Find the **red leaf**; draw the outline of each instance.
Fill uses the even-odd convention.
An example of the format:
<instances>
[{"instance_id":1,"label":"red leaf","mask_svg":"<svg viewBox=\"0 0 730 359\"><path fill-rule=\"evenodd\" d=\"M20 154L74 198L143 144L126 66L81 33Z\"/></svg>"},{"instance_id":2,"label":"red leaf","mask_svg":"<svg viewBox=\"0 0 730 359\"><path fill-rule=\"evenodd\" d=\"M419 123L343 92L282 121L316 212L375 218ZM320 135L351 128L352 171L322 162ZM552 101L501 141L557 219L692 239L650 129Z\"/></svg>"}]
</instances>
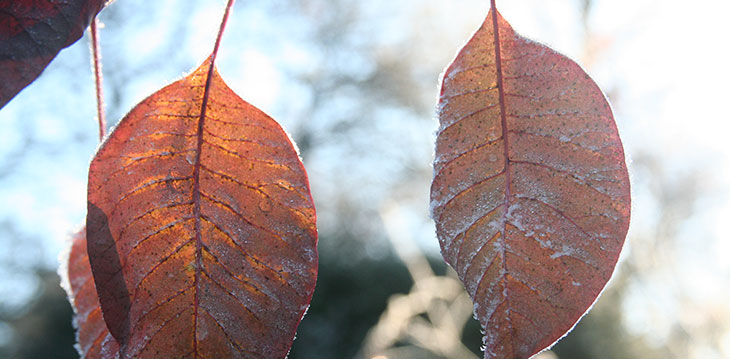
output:
<instances>
[{"instance_id":1,"label":"red leaf","mask_svg":"<svg viewBox=\"0 0 730 359\"><path fill-rule=\"evenodd\" d=\"M60 50L76 42L81 36L93 17L100 11L108 0L0 0L0 80L0 108L4 107L15 95L38 77Z\"/></svg>"},{"instance_id":2,"label":"red leaf","mask_svg":"<svg viewBox=\"0 0 730 359\"><path fill-rule=\"evenodd\" d=\"M115 358L115 354L118 350L118 344L110 334L103 319L95 285L93 281L87 251L86 232L85 228L73 235L73 241L68 260L67 275L69 280L68 295L75 312L74 325L77 330L77 348L83 359Z\"/></svg>"},{"instance_id":3,"label":"red leaf","mask_svg":"<svg viewBox=\"0 0 730 359\"><path fill-rule=\"evenodd\" d=\"M112 334L122 346L122 358L284 358L292 343L296 329L311 299L316 279L317 265L315 213L304 168L287 135L275 121L239 97L227 87L216 71L209 72L210 59L190 75L164 88L143 101L126 116L98 151L90 166L87 222L90 259L105 319Z\"/></svg>"},{"instance_id":4,"label":"red leaf","mask_svg":"<svg viewBox=\"0 0 730 359\"><path fill-rule=\"evenodd\" d=\"M591 306L611 276L623 244L629 223L630 203L629 181L622 147L609 105L599 88L577 64L547 47L517 35L506 21L493 8L481 27L459 53L444 75L440 103L440 126L436 145L435 174L431 190L432 211L444 259L455 269L475 303L475 313L484 329L485 358L526 358L546 348L566 333Z\"/></svg>"}]
</instances>

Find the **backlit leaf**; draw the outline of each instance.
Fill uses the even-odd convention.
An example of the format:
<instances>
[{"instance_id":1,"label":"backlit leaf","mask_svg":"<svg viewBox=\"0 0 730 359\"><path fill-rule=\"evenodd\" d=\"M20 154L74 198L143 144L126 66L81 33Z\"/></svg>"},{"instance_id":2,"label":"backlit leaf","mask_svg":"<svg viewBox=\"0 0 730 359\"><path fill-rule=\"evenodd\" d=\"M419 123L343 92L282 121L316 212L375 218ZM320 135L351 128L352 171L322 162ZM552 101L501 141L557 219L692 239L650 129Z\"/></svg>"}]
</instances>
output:
<instances>
[{"instance_id":1,"label":"backlit leaf","mask_svg":"<svg viewBox=\"0 0 730 359\"><path fill-rule=\"evenodd\" d=\"M109 0L0 0L0 108L4 107L15 95L38 77L60 50L74 43L80 38L92 19Z\"/></svg>"},{"instance_id":2,"label":"backlit leaf","mask_svg":"<svg viewBox=\"0 0 730 359\"><path fill-rule=\"evenodd\" d=\"M135 107L119 124L90 163L87 224L90 260L105 320L111 333L122 346L122 358L284 358L291 346L297 326L310 302L316 280L317 264L315 213L304 168L287 135L274 120L244 101L228 88L215 70L209 73L210 59L190 75L160 90Z\"/></svg>"},{"instance_id":3,"label":"backlit leaf","mask_svg":"<svg viewBox=\"0 0 730 359\"><path fill-rule=\"evenodd\" d=\"M474 301L475 313L484 330L485 358L527 358L549 346L566 333L592 305L611 276L622 247L629 223L630 205L629 181L622 147L609 105L599 88L576 63L547 47L517 35L493 6L484 23L460 52L444 74L439 109L439 126L431 196L432 212L444 258L456 271Z\"/></svg>"},{"instance_id":4,"label":"backlit leaf","mask_svg":"<svg viewBox=\"0 0 730 359\"><path fill-rule=\"evenodd\" d=\"M92 274L87 253L86 230L84 228L73 236L72 247L68 258L67 275L69 280L68 295L74 310L74 327L76 328L77 348L83 359L115 358L118 351L118 344L110 334L103 319L95 285L93 281Z\"/></svg>"}]
</instances>

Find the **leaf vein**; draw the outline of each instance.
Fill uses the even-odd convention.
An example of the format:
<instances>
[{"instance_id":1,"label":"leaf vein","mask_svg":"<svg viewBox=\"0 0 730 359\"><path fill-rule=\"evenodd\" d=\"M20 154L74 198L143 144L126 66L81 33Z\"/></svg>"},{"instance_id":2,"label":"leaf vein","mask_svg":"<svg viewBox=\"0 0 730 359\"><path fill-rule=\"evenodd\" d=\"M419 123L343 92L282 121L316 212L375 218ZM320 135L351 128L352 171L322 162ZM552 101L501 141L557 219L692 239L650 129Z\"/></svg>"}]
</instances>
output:
<instances>
[{"instance_id":1,"label":"leaf vein","mask_svg":"<svg viewBox=\"0 0 730 359\"><path fill-rule=\"evenodd\" d=\"M262 185L257 186L245 183L240 181L232 176L226 174L212 169L206 166L201 164L201 168L210 173L224 179L235 183L246 188L254 191L260 194L270 200L279 204L284 207L288 208L302 216L306 216L301 210L293 207L283 202L277 198L274 198L260 188L264 186ZM269 184L278 186L286 190L299 194L297 191L293 191L282 186L277 184Z\"/></svg>"},{"instance_id":2,"label":"leaf vein","mask_svg":"<svg viewBox=\"0 0 730 359\"><path fill-rule=\"evenodd\" d=\"M294 290L292 286L281 274L281 273L264 262L251 254L236 241L233 238L228 232L215 223L205 216L202 216L202 219L210 224L217 230L223 234L224 238L232 242L233 244L244 256L249 258L258 264L271 271L274 275L278 277L282 283ZM300 292L296 294L301 295Z\"/></svg>"},{"instance_id":3,"label":"leaf vein","mask_svg":"<svg viewBox=\"0 0 730 359\"><path fill-rule=\"evenodd\" d=\"M138 353L134 353L137 355L142 351L147 348L147 347L151 342L153 338L157 336L167 325L175 319L179 317L183 313L189 309L185 307L174 315L164 321L159 328L157 328L154 332L150 334L141 346L139 346Z\"/></svg>"},{"instance_id":4,"label":"leaf vein","mask_svg":"<svg viewBox=\"0 0 730 359\"><path fill-rule=\"evenodd\" d=\"M440 166L442 168L437 172L441 172L441 169L445 168L455 161L466 156L466 155L484 148L497 142L502 140L502 136L488 141L484 143L472 147L465 151L458 154L454 157L447 160Z\"/></svg>"},{"instance_id":5,"label":"leaf vein","mask_svg":"<svg viewBox=\"0 0 730 359\"><path fill-rule=\"evenodd\" d=\"M233 344L240 353L247 355L252 355L256 358L265 358L257 353L253 351L244 349L240 344L232 339L230 335L215 317L214 318L207 309L201 308L213 321L216 326L217 326L227 339L229 343Z\"/></svg>"},{"instance_id":6,"label":"leaf vein","mask_svg":"<svg viewBox=\"0 0 730 359\"><path fill-rule=\"evenodd\" d=\"M171 302L182 295L186 292L193 288L192 284L178 291L169 297L161 301L154 303L156 304L147 310L139 316L136 321L137 324L141 323L148 315L158 309ZM136 296L136 290L135 293Z\"/></svg>"},{"instance_id":7,"label":"leaf vein","mask_svg":"<svg viewBox=\"0 0 730 359\"><path fill-rule=\"evenodd\" d=\"M465 188L456 193L452 197L445 201L446 202L442 205L437 206L443 208L447 207L450 203L459 197L463 196L467 192L475 187L506 173L504 168L497 173L486 177L476 182L471 184ZM440 221L443 214L439 215L438 222L442 222ZM436 176L440 175L443 172L439 172Z\"/></svg>"},{"instance_id":8,"label":"leaf vein","mask_svg":"<svg viewBox=\"0 0 730 359\"><path fill-rule=\"evenodd\" d=\"M499 209L499 208L504 206L504 203L501 203L496 206L483 215L478 218L468 227L464 231L460 232L457 236L463 234L465 239L466 238L471 230L476 227L477 223L479 222ZM495 237L497 233L502 233L498 231L480 246L479 251L487 244L492 241ZM459 248L458 253L460 259L460 254L462 250L465 240L461 244ZM471 265L471 260L467 267Z\"/></svg>"},{"instance_id":9,"label":"leaf vein","mask_svg":"<svg viewBox=\"0 0 730 359\"><path fill-rule=\"evenodd\" d=\"M126 199L133 195L139 194L145 192L151 188L161 184L179 182L193 180L192 176L186 176L182 177L178 177L158 179L146 182L139 186L127 192L118 198L111 211L110 217L114 216L121 203Z\"/></svg>"},{"instance_id":10,"label":"leaf vein","mask_svg":"<svg viewBox=\"0 0 730 359\"><path fill-rule=\"evenodd\" d=\"M244 216L235 209L229 204L210 195L206 193L201 190L200 192L201 196L207 199L213 203L221 206L234 214L247 224L257 229L270 234L281 241L283 244L290 245L283 238L280 234L264 227L255 224L250 220Z\"/></svg>"},{"instance_id":11,"label":"leaf vein","mask_svg":"<svg viewBox=\"0 0 730 359\"><path fill-rule=\"evenodd\" d=\"M498 104L490 104L463 116L446 125L439 128L437 132L437 136L452 127L469 118L487 110L494 108L498 106ZM445 111L445 108L441 111Z\"/></svg>"},{"instance_id":12,"label":"leaf vein","mask_svg":"<svg viewBox=\"0 0 730 359\"><path fill-rule=\"evenodd\" d=\"M472 95L476 94L480 94L493 91L498 89L497 85L492 87L490 87L479 89L462 92L449 96L443 96L442 99L448 101L448 100L460 97Z\"/></svg>"},{"instance_id":13,"label":"leaf vein","mask_svg":"<svg viewBox=\"0 0 730 359\"><path fill-rule=\"evenodd\" d=\"M249 308L244 304L242 300L232 293L226 288L211 276L205 269L201 269L201 273L210 280L210 282L214 284L230 297L233 301L246 311L258 322L264 325L266 324Z\"/></svg>"},{"instance_id":14,"label":"leaf vein","mask_svg":"<svg viewBox=\"0 0 730 359\"><path fill-rule=\"evenodd\" d=\"M190 239L179 245L174 251L160 259L145 275L141 277L137 284L135 286L135 292L132 298L136 300L136 295L142 284L145 281L161 266L166 262L173 256L180 252L183 248L196 240L194 238L190 238ZM124 268L127 263L125 263Z\"/></svg>"},{"instance_id":15,"label":"leaf vein","mask_svg":"<svg viewBox=\"0 0 730 359\"><path fill-rule=\"evenodd\" d=\"M183 217L185 218L180 218L174 221L169 223L162 227L157 228L155 231L147 235L141 239L136 243L134 245L131 249L127 257L129 256L144 243L149 240L153 237L163 232L171 229L181 224L189 221L194 219L194 217Z\"/></svg>"},{"instance_id":16,"label":"leaf vein","mask_svg":"<svg viewBox=\"0 0 730 359\"><path fill-rule=\"evenodd\" d=\"M178 203L170 203L160 207L156 207L147 211L140 215L132 219L127 223L123 226L119 233L120 240L123 238L126 231L133 224L145 217L154 213L155 212L170 208L181 206L190 205L194 204L190 201L186 202Z\"/></svg>"},{"instance_id":17,"label":"leaf vein","mask_svg":"<svg viewBox=\"0 0 730 359\"><path fill-rule=\"evenodd\" d=\"M528 161L523 161L513 160L512 163L519 164L535 166L560 173L564 177L568 177L572 179L576 184L581 185L591 190L600 195L608 197L612 199L615 197L609 194L602 191L596 188L586 181L578 177L570 171L556 168L556 167L545 164Z\"/></svg>"},{"instance_id":18,"label":"leaf vein","mask_svg":"<svg viewBox=\"0 0 730 359\"><path fill-rule=\"evenodd\" d=\"M290 170L294 172L299 172L292 168L287 165L278 163L276 162L250 158L239 153L217 144L210 142L206 140L203 140L204 143L215 148L217 148L222 151L246 161L257 163L261 163L267 165L278 168L284 168ZM253 142L251 143L258 144Z\"/></svg>"},{"instance_id":19,"label":"leaf vein","mask_svg":"<svg viewBox=\"0 0 730 359\"><path fill-rule=\"evenodd\" d=\"M253 282L248 280L242 279L233 274L231 270L210 250L207 245L203 244L203 250L209 254L213 259L216 264L229 276L236 281L242 284L247 287L249 287L255 291L261 293L266 296L272 299L268 294L264 292L257 286Z\"/></svg>"},{"instance_id":20,"label":"leaf vein","mask_svg":"<svg viewBox=\"0 0 730 359\"><path fill-rule=\"evenodd\" d=\"M449 72L447 80L448 79L452 79L458 75L479 69L487 68L491 66L495 66L495 63L483 63L476 65L470 66L463 68L459 68L458 70Z\"/></svg>"}]
</instances>

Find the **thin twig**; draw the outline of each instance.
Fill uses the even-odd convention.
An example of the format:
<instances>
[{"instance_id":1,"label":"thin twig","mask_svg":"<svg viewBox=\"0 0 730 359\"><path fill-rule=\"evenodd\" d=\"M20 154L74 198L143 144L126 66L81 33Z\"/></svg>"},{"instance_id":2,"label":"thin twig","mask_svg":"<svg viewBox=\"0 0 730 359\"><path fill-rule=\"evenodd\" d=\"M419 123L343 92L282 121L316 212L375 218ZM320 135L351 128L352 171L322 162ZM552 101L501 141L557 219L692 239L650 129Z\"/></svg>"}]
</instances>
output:
<instances>
[{"instance_id":1,"label":"thin twig","mask_svg":"<svg viewBox=\"0 0 730 359\"><path fill-rule=\"evenodd\" d=\"M99 136L100 142L106 136L106 121L104 111L103 74L102 76L101 54L98 33L98 20L95 16L91 24L91 40L92 58L95 80L97 107L97 116L99 127Z\"/></svg>"}]
</instances>

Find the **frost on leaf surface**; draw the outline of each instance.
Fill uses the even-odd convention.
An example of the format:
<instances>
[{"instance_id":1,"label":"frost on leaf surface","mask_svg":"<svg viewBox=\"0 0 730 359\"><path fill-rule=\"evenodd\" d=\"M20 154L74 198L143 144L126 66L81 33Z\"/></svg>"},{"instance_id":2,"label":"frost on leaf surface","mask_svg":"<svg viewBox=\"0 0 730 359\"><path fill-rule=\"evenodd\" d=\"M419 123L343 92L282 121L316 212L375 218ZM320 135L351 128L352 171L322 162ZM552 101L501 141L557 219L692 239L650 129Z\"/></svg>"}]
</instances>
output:
<instances>
[{"instance_id":1,"label":"frost on leaf surface","mask_svg":"<svg viewBox=\"0 0 730 359\"><path fill-rule=\"evenodd\" d=\"M622 247L629 223L630 191L623 150L609 105L600 89L576 63L547 47L519 36L493 7L480 28L460 52L444 74L439 107L439 125L431 197L431 205L443 256L456 271L475 304L475 314L484 329L485 358L527 358L549 346L566 333L591 306L611 276Z\"/></svg>"},{"instance_id":2,"label":"frost on leaf surface","mask_svg":"<svg viewBox=\"0 0 730 359\"><path fill-rule=\"evenodd\" d=\"M169 358L284 358L292 343L297 326L310 302L316 280L317 262L315 213L304 168L287 135L274 120L240 98L228 88L215 70L210 71L210 59L190 75L160 90L135 107L120 123L99 150L90 166L87 223L89 255L104 317L111 333L121 345L121 358Z\"/></svg>"}]
</instances>

